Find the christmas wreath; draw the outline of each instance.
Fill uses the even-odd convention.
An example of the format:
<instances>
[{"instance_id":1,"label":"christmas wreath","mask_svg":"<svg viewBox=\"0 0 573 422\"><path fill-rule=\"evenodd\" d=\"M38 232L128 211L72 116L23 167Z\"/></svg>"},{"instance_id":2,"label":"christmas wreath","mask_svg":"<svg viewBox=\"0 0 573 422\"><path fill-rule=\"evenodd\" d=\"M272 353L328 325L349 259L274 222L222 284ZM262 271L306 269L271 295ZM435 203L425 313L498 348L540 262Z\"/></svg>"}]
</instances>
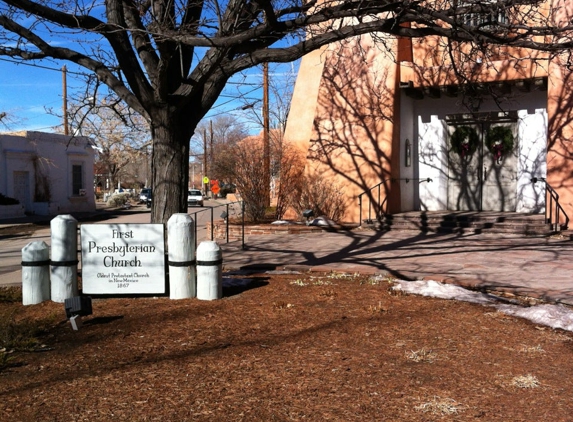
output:
<instances>
[{"instance_id":1,"label":"christmas wreath","mask_svg":"<svg viewBox=\"0 0 573 422\"><path fill-rule=\"evenodd\" d=\"M500 163L502 157L512 151L514 146L514 138L512 130L506 126L495 126L497 127L490 128L487 133L485 142L488 149L494 156L497 163Z\"/></svg>"},{"instance_id":2,"label":"christmas wreath","mask_svg":"<svg viewBox=\"0 0 573 422\"><path fill-rule=\"evenodd\" d=\"M463 158L470 156L475 152L478 147L480 140L479 136L476 131L476 130L471 127L467 126L463 126L457 128L454 132L451 137L451 143L453 151L460 155Z\"/></svg>"}]
</instances>

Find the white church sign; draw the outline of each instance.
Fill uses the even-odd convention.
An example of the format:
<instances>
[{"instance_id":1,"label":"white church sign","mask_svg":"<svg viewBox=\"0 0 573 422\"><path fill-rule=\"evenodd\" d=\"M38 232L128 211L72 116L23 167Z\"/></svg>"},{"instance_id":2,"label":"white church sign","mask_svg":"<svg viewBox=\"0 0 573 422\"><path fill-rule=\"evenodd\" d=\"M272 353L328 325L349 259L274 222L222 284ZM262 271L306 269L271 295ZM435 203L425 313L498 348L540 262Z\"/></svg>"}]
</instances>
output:
<instances>
[{"instance_id":1,"label":"white church sign","mask_svg":"<svg viewBox=\"0 0 573 422\"><path fill-rule=\"evenodd\" d=\"M160 224L81 224L82 294L165 294L165 259L164 226Z\"/></svg>"}]
</instances>

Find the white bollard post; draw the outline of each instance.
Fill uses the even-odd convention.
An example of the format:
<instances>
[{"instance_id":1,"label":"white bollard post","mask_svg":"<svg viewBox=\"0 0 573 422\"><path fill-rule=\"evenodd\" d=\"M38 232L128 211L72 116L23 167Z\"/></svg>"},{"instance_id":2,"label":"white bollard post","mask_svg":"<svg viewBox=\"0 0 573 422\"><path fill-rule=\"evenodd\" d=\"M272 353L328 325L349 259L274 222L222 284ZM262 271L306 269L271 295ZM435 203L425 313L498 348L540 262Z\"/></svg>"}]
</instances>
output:
<instances>
[{"instance_id":1,"label":"white bollard post","mask_svg":"<svg viewBox=\"0 0 573 422\"><path fill-rule=\"evenodd\" d=\"M205 241L200 243L197 249L197 298L203 300L213 300L222 298L222 252L218 244L214 241Z\"/></svg>"},{"instance_id":2,"label":"white bollard post","mask_svg":"<svg viewBox=\"0 0 573 422\"><path fill-rule=\"evenodd\" d=\"M44 241L34 241L27 244L22 250L22 301L23 305L30 305L37 304L50 299L50 270L49 247Z\"/></svg>"},{"instance_id":3,"label":"white bollard post","mask_svg":"<svg viewBox=\"0 0 573 422\"><path fill-rule=\"evenodd\" d=\"M77 255L77 220L70 215L60 215L51 220L51 301L64 303L65 299L80 295L78 292L77 271L78 262Z\"/></svg>"},{"instance_id":4,"label":"white bollard post","mask_svg":"<svg viewBox=\"0 0 573 422\"><path fill-rule=\"evenodd\" d=\"M167 223L168 233L168 254L170 299L177 299L192 298L196 296L195 248L195 239L194 222L190 215L182 213L178 213L171 216Z\"/></svg>"}]
</instances>

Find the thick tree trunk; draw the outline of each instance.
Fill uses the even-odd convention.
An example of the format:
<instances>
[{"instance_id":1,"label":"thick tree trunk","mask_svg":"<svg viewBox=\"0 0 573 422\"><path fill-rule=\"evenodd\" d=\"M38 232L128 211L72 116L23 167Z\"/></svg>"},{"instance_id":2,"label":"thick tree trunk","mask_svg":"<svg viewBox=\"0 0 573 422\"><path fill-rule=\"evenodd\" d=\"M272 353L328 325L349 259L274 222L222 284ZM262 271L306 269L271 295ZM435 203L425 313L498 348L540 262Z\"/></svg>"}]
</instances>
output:
<instances>
[{"instance_id":1,"label":"thick tree trunk","mask_svg":"<svg viewBox=\"0 0 573 422\"><path fill-rule=\"evenodd\" d=\"M189 158L189 142L195 126L181 117L184 113L180 111L175 112L166 108L155 111L151 129L153 142L152 163L152 192L151 223L166 223L173 214L187 212L187 201Z\"/></svg>"}]
</instances>

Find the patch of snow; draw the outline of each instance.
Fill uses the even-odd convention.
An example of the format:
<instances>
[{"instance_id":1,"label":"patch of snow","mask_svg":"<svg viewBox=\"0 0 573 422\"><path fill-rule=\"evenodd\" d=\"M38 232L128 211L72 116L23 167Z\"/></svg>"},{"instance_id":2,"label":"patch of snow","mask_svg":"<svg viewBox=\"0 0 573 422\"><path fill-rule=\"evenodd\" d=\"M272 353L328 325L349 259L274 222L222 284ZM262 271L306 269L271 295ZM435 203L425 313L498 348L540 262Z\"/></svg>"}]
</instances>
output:
<instances>
[{"instance_id":1,"label":"patch of snow","mask_svg":"<svg viewBox=\"0 0 573 422\"><path fill-rule=\"evenodd\" d=\"M573 331L573 312L568 308L562 305L557 305L544 304L526 308L510 305L499 305L495 307L500 311L508 315L516 316L527 319L537 324L548 326L552 328L557 328L569 331Z\"/></svg>"},{"instance_id":2,"label":"patch of snow","mask_svg":"<svg viewBox=\"0 0 573 422\"><path fill-rule=\"evenodd\" d=\"M311 226L330 227L335 228L339 228L340 226L332 220L329 219L323 216L320 216L311 221L308 225Z\"/></svg>"},{"instance_id":3,"label":"patch of snow","mask_svg":"<svg viewBox=\"0 0 573 422\"><path fill-rule=\"evenodd\" d=\"M431 281L406 281L398 280L394 282L393 289L398 291L432 297L457 300L480 304L495 307L498 311L508 315L519 317L529 320L537 324L565 330L569 331L573 331L573 311L567 307L559 304L556 305L548 304L526 307L496 303L494 296L468 290L458 286Z\"/></svg>"},{"instance_id":4,"label":"patch of snow","mask_svg":"<svg viewBox=\"0 0 573 422\"><path fill-rule=\"evenodd\" d=\"M473 303L484 304L490 304L494 302L490 295L487 295L483 293L470 291L458 286L441 283L432 280L428 281L422 281L414 281L410 282L406 281L397 281L396 283L395 290L399 290L408 293L445 299L454 299Z\"/></svg>"}]
</instances>

